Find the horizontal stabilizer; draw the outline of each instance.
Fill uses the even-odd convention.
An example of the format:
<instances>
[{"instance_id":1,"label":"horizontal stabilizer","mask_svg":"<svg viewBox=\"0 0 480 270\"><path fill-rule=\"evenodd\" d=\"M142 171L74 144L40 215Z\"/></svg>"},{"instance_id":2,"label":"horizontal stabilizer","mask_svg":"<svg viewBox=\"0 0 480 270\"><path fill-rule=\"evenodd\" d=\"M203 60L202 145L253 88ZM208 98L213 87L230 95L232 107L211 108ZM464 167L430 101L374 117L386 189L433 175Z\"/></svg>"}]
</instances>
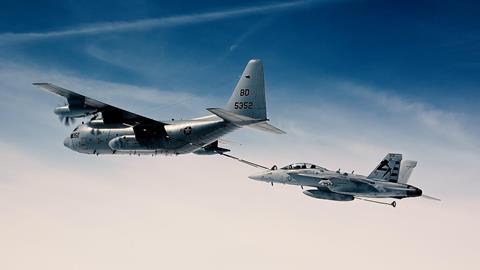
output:
<instances>
[{"instance_id":1,"label":"horizontal stabilizer","mask_svg":"<svg viewBox=\"0 0 480 270\"><path fill-rule=\"evenodd\" d=\"M255 124L249 125L249 127L264 131L276 134L285 134L286 132L275 127L276 126L271 125L266 122L261 122Z\"/></svg>"},{"instance_id":2,"label":"horizontal stabilizer","mask_svg":"<svg viewBox=\"0 0 480 270\"><path fill-rule=\"evenodd\" d=\"M227 110L219 108L207 108L207 110L221 118L238 126L242 126L249 125L261 122L266 121L266 119L258 119L252 118L248 116L237 114Z\"/></svg>"},{"instance_id":3,"label":"horizontal stabilizer","mask_svg":"<svg viewBox=\"0 0 480 270\"><path fill-rule=\"evenodd\" d=\"M268 132L276 134L285 134L285 132L267 123L268 119L258 119L252 118L248 116L237 114L233 112L224 109L218 108L207 108L207 110L221 118L238 126L246 126Z\"/></svg>"}]
</instances>

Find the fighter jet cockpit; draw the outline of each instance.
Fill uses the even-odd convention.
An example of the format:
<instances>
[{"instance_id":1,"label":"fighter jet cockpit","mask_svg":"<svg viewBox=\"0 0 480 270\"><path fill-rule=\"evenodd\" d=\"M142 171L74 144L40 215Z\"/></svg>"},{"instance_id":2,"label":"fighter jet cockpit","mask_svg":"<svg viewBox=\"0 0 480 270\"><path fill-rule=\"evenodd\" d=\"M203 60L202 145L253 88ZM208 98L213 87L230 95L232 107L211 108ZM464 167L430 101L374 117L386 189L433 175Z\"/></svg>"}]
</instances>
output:
<instances>
[{"instance_id":1,"label":"fighter jet cockpit","mask_svg":"<svg viewBox=\"0 0 480 270\"><path fill-rule=\"evenodd\" d=\"M323 169L323 168L314 164L306 163L294 163L281 168L283 170L291 170L308 169Z\"/></svg>"}]
</instances>

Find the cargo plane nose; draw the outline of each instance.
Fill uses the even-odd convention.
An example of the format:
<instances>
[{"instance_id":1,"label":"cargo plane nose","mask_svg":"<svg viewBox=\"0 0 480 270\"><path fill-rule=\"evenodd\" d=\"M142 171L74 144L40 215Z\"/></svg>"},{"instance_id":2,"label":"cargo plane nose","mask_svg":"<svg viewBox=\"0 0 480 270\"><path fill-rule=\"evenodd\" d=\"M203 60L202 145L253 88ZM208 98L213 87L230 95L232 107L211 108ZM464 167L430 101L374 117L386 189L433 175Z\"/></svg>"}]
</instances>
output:
<instances>
[{"instance_id":1,"label":"cargo plane nose","mask_svg":"<svg viewBox=\"0 0 480 270\"><path fill-rule=\"evenodd\" d=\"M63 142L64 146L70 149L72 149L72 139L70 137L66 137Z\"/></svg>"}]
</instances>

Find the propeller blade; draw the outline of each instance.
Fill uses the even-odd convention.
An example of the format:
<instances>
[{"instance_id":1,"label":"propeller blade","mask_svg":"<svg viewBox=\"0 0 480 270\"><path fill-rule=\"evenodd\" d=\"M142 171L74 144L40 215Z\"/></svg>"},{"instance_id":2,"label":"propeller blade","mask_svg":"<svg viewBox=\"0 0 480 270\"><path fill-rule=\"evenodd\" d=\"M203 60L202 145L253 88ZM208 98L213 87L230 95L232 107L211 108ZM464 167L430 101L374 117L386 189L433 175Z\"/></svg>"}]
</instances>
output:
<instances>
[{"instance_id":1,"label":"propeller blade","mask_svg":"<svg viewBox=\"0 0 480 270\"><path fill-rule=\"evenodd\" d=\"M437 201L442 201L438 198L436 198L431 196L425 195L420 196L423 197L423 198Z\"/></svg>"},{"instance_id":2,"label":"propeller blade","mask_svg":"<svg viewBox=\"0 0 480 270\"><path fill-rule=\"evenodd\" d=\"M64 125L69 126L75 122L75 119L73 118L60 115L59 114L59 119Z\"/></svg>"}]
</instances>

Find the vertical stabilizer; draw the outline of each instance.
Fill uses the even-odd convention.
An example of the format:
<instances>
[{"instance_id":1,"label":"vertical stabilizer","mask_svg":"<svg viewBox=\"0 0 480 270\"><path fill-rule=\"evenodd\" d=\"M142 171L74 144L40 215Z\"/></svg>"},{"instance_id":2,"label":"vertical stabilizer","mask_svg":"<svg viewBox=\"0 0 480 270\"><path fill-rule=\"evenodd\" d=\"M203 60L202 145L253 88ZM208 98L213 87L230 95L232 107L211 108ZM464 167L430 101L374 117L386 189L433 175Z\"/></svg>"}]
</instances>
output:
<instances>
[{"instance_id":1,"label":"vertical stabilizer","mask_svg":"<svg viewBox=\"0 0 480 270\"><path fill-rule=\"evenodd\" d=\"M400 173L398 181L398 183L401 183L406 184L408 181L413 171L417 164L417 161L408 160L404 160L401 162L400 169Z\"/></svg>"},{"instance_id":2,"label":"vertical stabilizer","mask_svg":"<svg viewBox=\"0 0 480 270\"><path fill-rule=\"evenodd\" d=\"M391 182L398 182L399 177L400 165L402 158L402 154L389 153L385 157L380 163L370 174L367 178L383 180Z\"/></svg>"},{"instance_id":3,"label":"vertical stabilizer","mask_svg":"<svg viewBox=\"0 0 480 270\"><path fill-rule=\"evenodd\" d=\"M263 64L260 60L254 59L249 61L230 98L225 108L227 110L236 114L241 115L260 120L266 120L267 118L266 112L265 89Z\"/></svg>"}]
</instances>

